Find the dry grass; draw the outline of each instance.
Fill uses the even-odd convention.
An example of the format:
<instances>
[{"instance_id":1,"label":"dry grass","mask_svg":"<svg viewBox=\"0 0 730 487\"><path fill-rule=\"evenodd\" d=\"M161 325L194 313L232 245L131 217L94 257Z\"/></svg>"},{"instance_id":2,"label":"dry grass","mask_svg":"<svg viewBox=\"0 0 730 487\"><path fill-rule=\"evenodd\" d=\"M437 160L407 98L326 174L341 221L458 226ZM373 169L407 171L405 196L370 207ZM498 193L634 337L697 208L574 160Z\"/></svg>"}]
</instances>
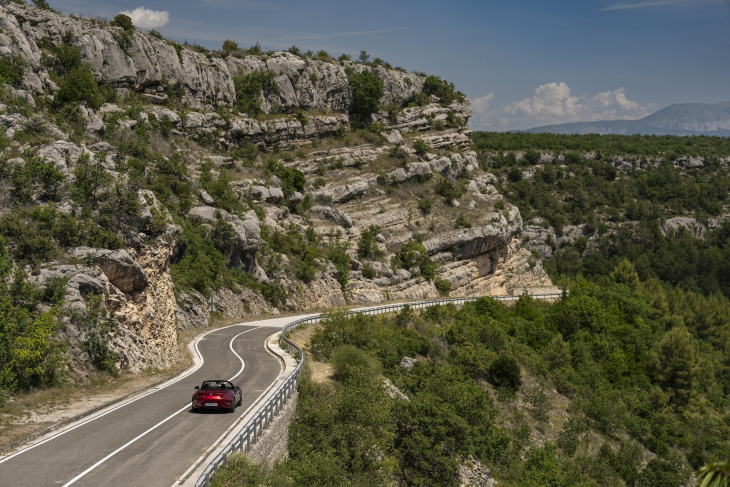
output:
<instances>
[{"instance_id":1,"label":"dry grass","mask_svg":"<svg viewBox=\"0 0 730 487\"><path fill-rule=\"evenodd\" d=\"M333 369L330 364L317 361L312 358L311 354L307 352L312 335L322 326L318 324L311 324L300 328L292 332L289 337L293 342L301 347L305 352L307 361L310 371L310 379L316 383L329 383L333 382Z\"/></svg>"},{"instance_id":2,"label":"dry grass","mask_svg":"<svg viewBox=\"0 0 730 487\"><path fill-rule=\"evenodd\" d=\"M115 376L104 373L94 373L86 384L68 384L52 388L35 391L14 396L11 401L0 408L0 451L7 448L9 444L62 422L83 414L116 399L133 393L167 378L171 375L170 370L147 370L137 375L122 373Z\"/></svg>"}]
</instances>

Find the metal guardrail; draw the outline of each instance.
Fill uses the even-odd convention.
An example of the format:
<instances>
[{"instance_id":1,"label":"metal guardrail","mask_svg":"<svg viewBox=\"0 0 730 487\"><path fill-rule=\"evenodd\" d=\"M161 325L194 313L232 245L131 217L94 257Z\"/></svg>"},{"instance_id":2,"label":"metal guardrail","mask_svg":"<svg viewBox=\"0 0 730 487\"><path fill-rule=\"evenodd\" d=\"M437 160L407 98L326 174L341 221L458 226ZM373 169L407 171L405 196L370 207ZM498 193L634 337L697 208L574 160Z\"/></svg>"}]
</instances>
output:
<instances>
[{"instance_id":1,"label":"metal guardrail","mask_svg":"<svg viewBox=\"0 0 730 487\"><path fill-rule=\"evenodd\" d=\"M287 334L291 331L305 324L318 322L327 315L321 314L293 321L285 326L281 332L280 345L299 360L294 371L259 408L255 414L242 428L239 432L209 464L196 482L195 487L209 487L211 480L220 468L226 465L229 454L239 451L247 453L263 434L275 417L284 406L298 386L299 378L305 361L305 357L302 349L288 339ZM423 309L436 305L453 304L463 304L480 298L448 298L443 299L394 304L377 307L351 310L348 314L356 314L377 315L397 311L407 305L412 308ZM559 299L564 295L562 293L522 294L539 299ZM500 301L517 301L522 295L489 296Z\"/></svg>"}]
</instances>

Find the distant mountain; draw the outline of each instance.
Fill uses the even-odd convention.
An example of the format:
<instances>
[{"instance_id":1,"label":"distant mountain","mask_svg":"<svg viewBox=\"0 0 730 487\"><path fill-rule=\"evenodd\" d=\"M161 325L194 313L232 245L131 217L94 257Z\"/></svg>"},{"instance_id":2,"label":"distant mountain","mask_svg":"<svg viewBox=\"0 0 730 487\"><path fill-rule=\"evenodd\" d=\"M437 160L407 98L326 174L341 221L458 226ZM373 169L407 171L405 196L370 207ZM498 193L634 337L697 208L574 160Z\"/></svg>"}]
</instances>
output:
<instances>
[{"instance_id":1,"label":"distant mountain","mask_svg":"<svg viewBox=\"0 0 730 487\"><path fill-rule=\"evenodd\" d=\"M525 130L521 132L536 133L579 134L617 134L628 135L632 134L653 135L699 135L730 136L730 101L712 104L691 103L685 104L674 104L646 117L636 120L622 120L568 123L542 126Z\"/></svg>"}]
</instances>

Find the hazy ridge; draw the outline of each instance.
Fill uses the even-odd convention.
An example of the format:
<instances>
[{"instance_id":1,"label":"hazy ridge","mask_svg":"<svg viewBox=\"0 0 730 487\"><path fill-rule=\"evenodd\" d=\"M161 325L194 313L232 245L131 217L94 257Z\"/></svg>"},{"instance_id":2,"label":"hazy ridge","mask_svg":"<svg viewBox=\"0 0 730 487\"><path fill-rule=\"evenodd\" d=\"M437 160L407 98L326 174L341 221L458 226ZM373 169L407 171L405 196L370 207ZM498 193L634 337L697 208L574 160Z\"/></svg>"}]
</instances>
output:
<instances>
[{"instance_id":1,"label":"hazy ridge","mask_svg":"<svg viewBox=\"0 0 730 487\"><path fill-rule=\"evenodd\" d=\"M535 133L580 134L609 134L630 135L634 134L649 135L691 135L730 136L730 101L712 104L698 103L676 104L671 105L648 116L637 120L621 120L586 122L547 125L528 129L522 132Z\"/></svg>"}]
</instances>

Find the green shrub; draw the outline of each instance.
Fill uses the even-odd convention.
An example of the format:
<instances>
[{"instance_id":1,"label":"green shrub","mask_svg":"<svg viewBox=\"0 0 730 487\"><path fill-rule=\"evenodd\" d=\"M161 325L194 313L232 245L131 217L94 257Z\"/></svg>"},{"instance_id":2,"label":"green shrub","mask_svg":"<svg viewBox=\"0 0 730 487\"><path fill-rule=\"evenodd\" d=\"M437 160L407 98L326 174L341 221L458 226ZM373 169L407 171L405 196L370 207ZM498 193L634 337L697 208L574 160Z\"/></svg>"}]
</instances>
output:
<instances>
[{"instance_id":1,"label":"green shrub","mask_svg":"<svg viewBox=\"0 0 730 487\"><path fill-rule=\"evenodd\" d=\"M352 103L350 111L352 118L352 124L354 128L360 128L369 125L371 115L377 111L380 105L380 101L384 94L384 87L382 79L374 72L365 70L358 74L352 67L346 70L348 82L352 95Z\"/></svg>"},{"instance_id":2,"label":"green shrub","mask_svg":"<svg viewBox=\"0 0 730 487\"><path fill-rule=\"evenodd\" d=\"M491 364L488 370L488 379L495 387L507 390L511 392L516 392L520 387L522 383L520 367L515 359L510 356L502 354Z\"/></svg>"},{"instance_id":3,"label":"green shrub","mask_svg":"<svg viewBox=\"0 0 730 487\"><path fill-rule=\"evenodd\" d=\"M236 94L236 106L239 111L245 113L251 117L256 117L262 113L261 105L262 97L279 94L281 89L274 79L276 75L273 71L254 71L245 75L241 70L238 75L233 77L233 81Z\"/></svg>"},{"instance_id":4,"label":"green shrub","mask_svg":"<svg viewBox=\"0 0 730 487\"><path fill-rule=\"evenodd\" d=\"M372 279L374 278L376 274L374 269L371 264L367 263L363 265L362 272L362 276L367 279Z\"/></svg>"},{"instance_id":5,"label":"green shrub","mask_svg":"<svg viewBox=\"0 0 730 487\"><path fill-rule=\"evenodd\" d=\"M54 106L60 107L67 103L76 103L85 102L87 106L94 109L98 109L103 102L99 87L88 64L71 69L62 79L54 98Z\"/></svg>"},{"instance_id":6,"label":"green shrub","mask_svg":"<svg viewBox=\"0 0 730 487\"><path fill-rule=\"evenodd\" d=\"M419 200L417 205L419 210L425 215L430 214L432 209L433 204L430 198L424 198L420 200Z\"/></svg>"},{"instance_id":7,"label":"green shrub","mask_svg":"<svg viewBox=\"0 0 730 487\"><path fill-rule=\"evenodd\" d=\"M454 84L441 79L435 75L431 75L426 78L423 87L423 92L427 95L434 95L438 97L442 104L447 105L451 104L454 101L463 101L464 97L461 93L455 91Z\"/></svg>"},{"instance_id":8,"label":"green shrub","mask_svg":"<svg viewBox=\"0 0 730 487\"><path fill-rule=\"evenodd\" d=\"M434 280L434 285L439 293L440 296L448 296L452 288L451 283L443 279L438 278Z\"/></svg>"},{"instance_id":9,"label":"green shrub","mask_svg":"<svg viewBox=\"0 0 730 487\"><path fill-rule=\"evenodd\" d=\"M343 290L348 282L350 271L351 260L349 256L346 252L346 246L335 244L328 249L328 258L334 265L337 270L337 279Z\"/></svg>"},{"instance_id":10,"label":"green shrub","mask_svg":"<svg viewBox=\"0 0 730 487\"><path fill-rule=\"evenodd\" d=\"M462 193L458 187L451 182L452 181L444 176L437 181L435 185L434 190L437 194L441 196L449 202L457 199L461 197Z\"/></svg>"},{"instance_id":11,"label":"green shrub","mask_svg":"<svg viewBox=\"0 0 730 487\"><path fill-rule=\"evenodd\" d=\"M376 257L382 255L382 251L378 247L375 238L380 232L382 228L372 225L367 229L362 231L361 235L358 241L357 256L362 259Z\"/></svg>"},{"instance_id":12,"label":"green shrub","mask_svg":"<svg viewBox=\"0 0 730 487\"><path fill-rule=\"evenodd\" d=\"M9 57L4 56L0 57L0 83L8 84L18 89L22 84L24 77L24 71L27 63L19 54L14 54Z\"/></svg>"},{"instance_id":13,"label":"green shrub","mask_svg":"<svg viewBox=\"0 0 730 487\"><path fill-rule=\"evenodd\" d=\"M236 42L229 39L225 39L222 45L222 55L225 57L235 53L240 50L239 46Z\"/></svg>"},{"instance_id":14,"label":"green shrub","mask_svg":"<svg viewBox=\"0 0 730 487\"><path fill-rule=\"evenodd\" d=\"M411 241L404 243L391 259L392 264L396 268L402 268L408 270L417 267L423 277L430 280L434 279L437 266L431 259L422 243L412 239Z\"/></svg>"},{"instance_id":15,"label":"green shrub","mask_svg":"<svg viewBox=\"0 0 730 487\"><path fill-rule=\"evenodd\" d=\"M109 25L120 27L125 31L131 31L135 29L132 18L125 14L121 13L116 15Z\"/></svg>"},{"instance_id":16,"label":"green shrub","mask_svg":"<svg viewBox=\"0 0 730 487\"><path fill-rule=\"evenodd\" d=\"M414 150L415 150L418 155L422 156L426 154L428 152L429 148L428 144L427 144L421 139L416 139L413 143Z\"/></svg>"},{"instance_id":17,"label":"green shrub","mask_svg":"<svg viewBox=\"0 0 730 487\"><path fill-rule=\"evenodd\" d=\"M472 225L469 222L466 218L463 213L460 213L455 222L456 229L457 228L471 228Z\"/></svg>"},{"instance_id":18,"label":"green shrub","mask_svg":"<svg viewBox=\"0 0 730 487\"><path fill-rule=\"evenodd\" d=\"M378 360L359 349L353 346L343 346L333 350L330 356L329 360L333 367L333 375L334 379L345 383L356 375L365 374L371 376L376 376L382 373L382 366Z\"/></svg>"}]
</instances>

